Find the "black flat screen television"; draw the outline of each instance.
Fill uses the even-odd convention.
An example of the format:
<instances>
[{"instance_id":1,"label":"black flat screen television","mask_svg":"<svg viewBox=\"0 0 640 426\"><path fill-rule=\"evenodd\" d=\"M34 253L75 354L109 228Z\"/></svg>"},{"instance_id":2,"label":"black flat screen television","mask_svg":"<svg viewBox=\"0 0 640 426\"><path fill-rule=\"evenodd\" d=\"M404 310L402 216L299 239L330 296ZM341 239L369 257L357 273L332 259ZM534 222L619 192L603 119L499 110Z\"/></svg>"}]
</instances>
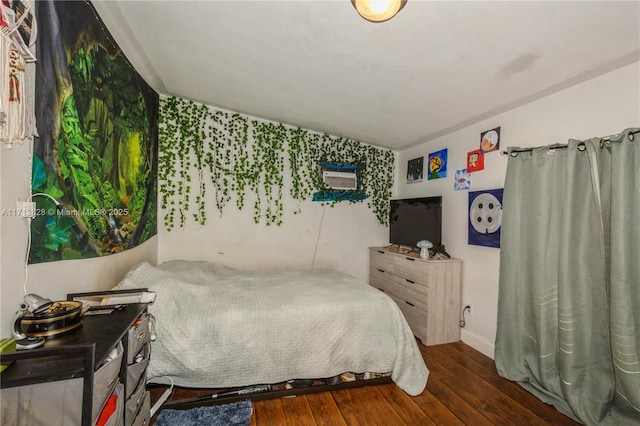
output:
<instances>
[{"instance_id":1,"label":"black flat screen television","mask_svg":"<svg viewBox=\"0 0 640 426\"><path fill-rule=\"evenodd\" d=\"M433 244L433 250L437 252L442 250L442 196L405 199L390 200L389 243L415 248L419 240L430 240Z\"/></svg>"}]
</instances>

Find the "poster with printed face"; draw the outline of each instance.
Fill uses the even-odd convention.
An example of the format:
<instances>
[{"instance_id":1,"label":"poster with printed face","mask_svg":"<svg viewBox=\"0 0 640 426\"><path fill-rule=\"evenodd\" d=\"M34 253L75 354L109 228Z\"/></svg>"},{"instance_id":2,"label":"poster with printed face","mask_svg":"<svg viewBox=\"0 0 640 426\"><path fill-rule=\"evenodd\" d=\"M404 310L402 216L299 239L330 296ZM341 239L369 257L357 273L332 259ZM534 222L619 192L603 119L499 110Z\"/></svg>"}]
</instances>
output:
<instances>
[{"instance_id":1,"label":"poster with printed face","mask_svg":"<svg viewBox=\"0 0 640 426\"><path fill-rule=\"evenodd\" d=\"M468 244L475 245L498 248L500 247L500 236L502 217L502 205L503 189L487 190L469 192L469 208L468 231Z\"/></svg>"},{"instance_id":2,"label":"poster with printed face","mask_svg":"<svg viewBox=\"0 0 640 426\"><path fill-rule=\"evenodd\" d=\"M480 150L483 153L485 153L498 150L500 141L500 127L498 127L481 133Z\"/></svg>"},{"instance_id":3,"label":"poster with printed face","mask_svg":"<svg viewBox=\"0 0 640 426\"><path fill-rule=\"evenodd\" d=\"M439 151L429 154L428 159L428 165L429 171L428 178L429 180L443 178L447 176L448 150L444 149Z\"/></svg>"},{"instance_id":4,"label":"poster with printed face","mask_svg":"<svg viewBox=\"0 0 640 426\"><path fill-rule=\"evenodd\" d=\"M454 190L469 190L471 185L470 175L466 169L456 170L454 181Z\"/></svg>"},{"instance_id":5,"label":"poster with printed face","mask_svg":"<svg viewBox=\"0 0 640 426\"><path fill-rule=\"evenodd\" d=\"M466 170L470 173L478 171L484 170L484 153L479 149L477 150L471 151L467 153L467 166Z\"/></svg>"}]
</instances>

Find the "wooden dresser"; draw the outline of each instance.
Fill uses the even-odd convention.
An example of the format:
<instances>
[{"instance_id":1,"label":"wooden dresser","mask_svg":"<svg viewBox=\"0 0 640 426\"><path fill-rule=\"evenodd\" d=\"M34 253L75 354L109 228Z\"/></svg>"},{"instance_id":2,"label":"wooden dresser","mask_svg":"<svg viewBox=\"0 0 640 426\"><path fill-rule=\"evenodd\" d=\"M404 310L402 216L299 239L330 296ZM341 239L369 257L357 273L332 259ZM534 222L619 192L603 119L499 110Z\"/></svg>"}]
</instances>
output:
<instances>
[{"instance_id":1,"label":"wooden dresser","mask_svg":"<svg viewBox=\"0 0 640 426\"><path fill-rule=\"evenodd\" d=\"M417 253L398 253L389 248L370 247L370 261L369 284L383 291L398 304L413 332L425 345L434 345L459 341L460 337L459 321L461 313L461 282L462 260L456 259L430 260L421 259Z\"/></svg>"}]
</instances>

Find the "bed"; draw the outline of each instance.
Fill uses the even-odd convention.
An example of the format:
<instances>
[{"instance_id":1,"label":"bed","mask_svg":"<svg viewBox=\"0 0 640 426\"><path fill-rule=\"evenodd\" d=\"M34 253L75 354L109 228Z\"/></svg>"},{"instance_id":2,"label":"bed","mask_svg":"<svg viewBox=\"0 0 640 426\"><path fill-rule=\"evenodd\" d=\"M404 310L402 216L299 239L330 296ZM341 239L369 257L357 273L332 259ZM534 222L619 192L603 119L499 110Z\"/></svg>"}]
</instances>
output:
<instances>
[{"instance_id":1,"label":"bed","mask_svg":"<svg viewBox=\"0 0 640 426\"><path fill-rule=\"evenodd\" d=\"M363 282L336 271L316 269L306 270L241 271L210 262L176 260L153 266L145 262L129 271L118 287L125 289L145 287L156 293L156 302L148 308L155 318L157 339L152 343L152 354L148 372L149 377L170 376L177 386L193 388L224 388L283 382L292 379L313 379L337 376L346 372L391 372L391 379L409 395L418 395L423 391L429 374L412 332L396 304L385 294Z\"/></svg>"}]
</instances>

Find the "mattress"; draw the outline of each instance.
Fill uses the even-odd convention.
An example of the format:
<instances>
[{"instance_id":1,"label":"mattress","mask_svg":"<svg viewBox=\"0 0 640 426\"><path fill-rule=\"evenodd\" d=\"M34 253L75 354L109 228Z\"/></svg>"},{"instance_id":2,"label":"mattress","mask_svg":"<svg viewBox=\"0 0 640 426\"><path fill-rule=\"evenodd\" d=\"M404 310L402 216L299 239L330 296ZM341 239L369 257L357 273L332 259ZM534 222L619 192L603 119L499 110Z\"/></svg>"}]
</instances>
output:
<instances>
[{"instance_id":1,"label":"mattress","mask_svg":"<svg viewBox=\"0 0 640 426\"><path fill-rule=\"evenodd\" d=\"M131 270L120 283L120 288L146 288L157 293L155 303L149 306L150 313L155 317L156 339L153 343L148 377L170 376L177 386L204 388L220 388L277 383L292 379L311 379L331 377L347 372L392 372L391 379L410 396L420 394L426 386L428 372L412 332L396 304L382 292L352 277L335 271L318 269L304 270L242 271L203 261L171 261L155 267L144 262Z\"/></svg>"}]
</instances>

